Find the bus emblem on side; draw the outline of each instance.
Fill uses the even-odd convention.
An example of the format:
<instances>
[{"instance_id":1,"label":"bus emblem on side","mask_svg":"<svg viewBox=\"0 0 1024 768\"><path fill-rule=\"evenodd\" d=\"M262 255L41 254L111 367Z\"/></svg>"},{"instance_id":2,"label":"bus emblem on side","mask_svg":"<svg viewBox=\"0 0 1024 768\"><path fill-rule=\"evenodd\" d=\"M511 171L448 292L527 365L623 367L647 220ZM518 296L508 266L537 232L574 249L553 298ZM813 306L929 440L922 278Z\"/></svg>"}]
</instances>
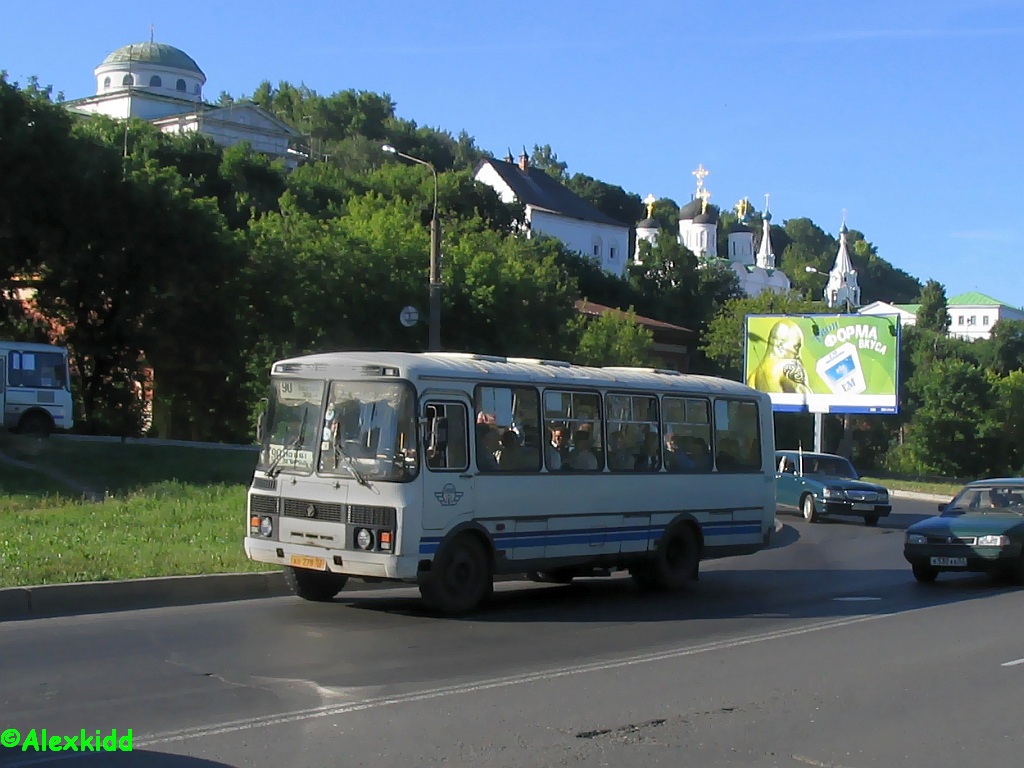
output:
<instances>
[{"instance_id":1,"label":"bus emblem on side","mask_svg":"<svg viewBox=\"0 0 1024 768\"><path fill-rule=\"evenodd\" d=\"M446 483L440 491L435 492L435 496L442 506L452 506L456 505L464 494L464 492L458 491L453 483Z\"/></svg>"}]
</instances>

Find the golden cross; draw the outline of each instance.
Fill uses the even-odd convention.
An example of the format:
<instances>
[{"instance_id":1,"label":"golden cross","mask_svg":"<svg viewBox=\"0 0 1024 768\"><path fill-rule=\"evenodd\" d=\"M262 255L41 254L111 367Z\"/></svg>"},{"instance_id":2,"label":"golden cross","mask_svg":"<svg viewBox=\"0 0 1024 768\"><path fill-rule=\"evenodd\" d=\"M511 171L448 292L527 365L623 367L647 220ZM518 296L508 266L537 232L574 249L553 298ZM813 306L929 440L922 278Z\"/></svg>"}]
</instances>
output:
<instances>
[{"instance_id":1,"label":"golden cross","mask_svg":"<svg viewBox=\"0 0 1024 768\"><path fill-rule=\"evenodd\" d=\"M735 207L738 217L742 221L746 218L750 208L749 200L746 197L738 201Z\"/></svg>"},{"instance_id":2,"label":"golden cross","mask_svg":"<svg viewBox=\"0 0 1024 768\"><path fill-rule=\"evenodd\" d=\"M702 200L702 214L707 212L708 201L712 195L706 188L700 188L696 196Z\"/></svg>"},{"instance_id":3,"label":"golden cross","mask_svg":"<svg viewBox=\"0 0 1024 768\"><path fill-rule=\"evenodd\" d=\"M653 194L649 194L642 202L646 205L647 213L647 218L653 218L653 212L656 199Z\"/></svg>"},{"instance_id":4,"label":"golden cross","mask_svg":"<svg viewBox=\"0 0 1024 768\"><path fill-rule=\"evenodd\" d=\"M698 169L697 169L691 173L697 178L697 188L698 192L697 196L700 196L700 190L703 189L704 179L710 172L704 169L702 164L699 164Z\"/></svg>"}]
</instances>

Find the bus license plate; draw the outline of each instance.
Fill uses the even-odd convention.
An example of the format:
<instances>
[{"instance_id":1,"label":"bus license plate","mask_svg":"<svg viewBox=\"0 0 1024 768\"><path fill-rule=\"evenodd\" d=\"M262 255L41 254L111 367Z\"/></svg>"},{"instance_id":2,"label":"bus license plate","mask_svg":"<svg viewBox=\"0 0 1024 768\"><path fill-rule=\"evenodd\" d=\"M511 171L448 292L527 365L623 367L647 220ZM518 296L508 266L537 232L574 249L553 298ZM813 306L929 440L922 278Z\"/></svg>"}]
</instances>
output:
<instances>
[{"instance_id":1,"label":"bus license plate","mask_svg":"<svg viewBox=\"0 0 1024 768\"><path fill-rule=\"evenodd\" d=\"M326 563L325 558L302 555L296 555L292 554L289 561L291 566L321 571L326 570Z\"/></svg>"},{"instance_id":2,"label":"bus license plate","mask_svg":"<svg viewBox=\"0 0 1024 768\"><path fill-rule=\"evenodd\" d=\"M967 567L967 557L930 557L930 564L933 566L958 567Z\"/></svg>"}]
</instances>

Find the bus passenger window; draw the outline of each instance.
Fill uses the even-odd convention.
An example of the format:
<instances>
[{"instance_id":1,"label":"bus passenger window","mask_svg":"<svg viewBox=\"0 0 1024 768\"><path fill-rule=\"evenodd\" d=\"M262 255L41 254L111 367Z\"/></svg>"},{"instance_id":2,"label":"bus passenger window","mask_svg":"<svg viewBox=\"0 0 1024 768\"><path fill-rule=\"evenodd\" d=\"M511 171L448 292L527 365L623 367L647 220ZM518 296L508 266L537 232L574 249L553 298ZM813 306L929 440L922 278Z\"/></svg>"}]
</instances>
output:
<instances>
[{"instance_id":1,"label":"bus passenger window","mask_svg":"<svg viewBox=\"0 0 1024 768\"><path fill-rule=\"evenodd\" d=\"M657 398L652 395L610 394L605 396L605 409L608 433L608 466L610 471L652 471L661 468L658 456L658 434L659 426Z\"/></svg>"},{"instance_id":2,"label":"bus passenger window","mask_svg":"<svg viewBox=\"0 0 1024 768\"><path fill-rule=\"evenodd\" d=\"M552 471L556 461L560 466L560 471L602 471L604 464L604 449L602 437L601 396L595 392L566 391L546 390L544 394L544 424L550 436L550 446L547 463L548 470ZM568 450L562 454L562 443Z\"/></svg>"},{"instance_id":3,"label":"bus passenger window","mask_svg":"<svg viewBox=\"0 0 1024 768\"><path fill-rule=\"evenodd\" d=\"M477 416L476 450L477 466L480 472L539 472L541 467L541 439L538 391L532 387L518 386L478 386L475 391L474 404Z\"/></svg>"},{"instance_id":4,"label":"bus passenger window","mask_svg":"<svg viewBox=\"0 0 1024 768\"><path fill-rule=\"evenodd\" d=\"M760 439L757 404L753 402L734 400L716 400L715 405L715 463L718 470L728 472L760 472L761 462Z\"/></svg>"}]
</instances>

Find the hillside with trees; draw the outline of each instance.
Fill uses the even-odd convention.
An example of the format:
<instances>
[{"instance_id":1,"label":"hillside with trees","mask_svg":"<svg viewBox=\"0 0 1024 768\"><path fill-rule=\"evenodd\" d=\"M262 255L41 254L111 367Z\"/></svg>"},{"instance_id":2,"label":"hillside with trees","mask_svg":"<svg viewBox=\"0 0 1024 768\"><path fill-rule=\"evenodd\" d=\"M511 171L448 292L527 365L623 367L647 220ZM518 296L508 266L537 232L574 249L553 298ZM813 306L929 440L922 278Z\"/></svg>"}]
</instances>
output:
<instances>
[{"instance_id":1,"label":"hillside with trees","mask_svg":"<svg viewBox=\"0 0 1024 768\"><path fill-rule=\"evenodd\" d=\"M73 117L34 81L23 88L1 76L0 83L0 246L5 265L0 277L0 333L5 337L63 342L73 350L82 431L134 435L143 427L139 381L153 381L153 433L170 438L247 442L272 359L330 349L425 349L426 327L405 328L397 321L402 306L426 306L432 178L428 170L382 153L383 142L433 163L439 173L438 215L442 226L443 342L446 349L559 358L594 364L655 364L650 335L631 320L639 315L692 328L705 338L691 366L699 372L736 376L743 313L775 306L820 311L821 279L804 268L829 269L839 243L808 219L792 219L770 228L781 267L794 281L792 296L742 298L732 272L699 262L671 236L641 247L642 261L619 279L548 238L525 239L516 233L525 213L471 178L478 160L488 156L465 131L454 134L399 117L390 96L353 90L322 96L300 85L262 83L249 98L291 124L302 136L294 148L309 159L292 172L241 146L223 149L200 135L164 135L145 122ZM993 462L991 452L959 450L970 434L995 442L1017 462L1018 433L1002 426L1023 421L1004 404L1024 401L1021 329L999 327L992 342L958 343L925 326L904 334L903 414L874 420L862 430L872 456L904 470L955 472ZM608 215L629 224L644 216L640 196L582 173L573 173L548 145L533 147L531 160ZM851 230L847 239L868 300L926 301L933 290L882 259L864 234ZM627 311L623 317L582 318L573 305L581 298ZM676 231L679 205L664 198L653 209L665 232ZM950 387L974 387L968 401L951 398ZM13 298L27 289L35 293L29 310ZM722 240L735 215L721 213ZM935 451L952 447L954 458L941 460ZM760 213L750 223L760 232Z\"/></svg>"}]
</instances>

